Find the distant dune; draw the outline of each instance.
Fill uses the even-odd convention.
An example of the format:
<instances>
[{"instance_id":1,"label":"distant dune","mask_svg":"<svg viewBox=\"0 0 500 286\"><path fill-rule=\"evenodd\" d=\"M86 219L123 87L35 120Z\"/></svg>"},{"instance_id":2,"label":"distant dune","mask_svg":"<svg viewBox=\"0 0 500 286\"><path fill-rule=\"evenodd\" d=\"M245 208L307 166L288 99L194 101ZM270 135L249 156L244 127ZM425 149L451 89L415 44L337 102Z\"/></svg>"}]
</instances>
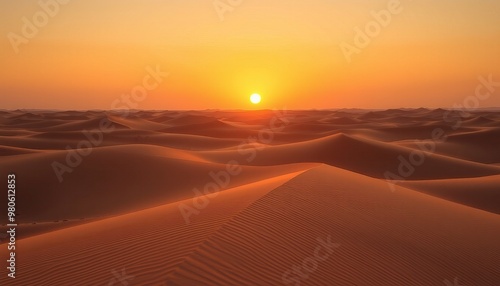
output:
<instances>
[{"instance_id":1,"label":"distant dune","mask_svg":"<svg viewBox=\"0 0 500 286\"><path fill-rule=\"evenodd\" d=\"M17 256L17 279L7 279L6 269L1 270L0 285L388 285L448 285L445 281L459 281L461 285L500 285L500 151L500 112L482 110L461 119L460 124L444 121L445 109L423 109L286 111L107 111L0 111L0 168L3 179L11 172L16 173ZM6 241L1 240L0 259L8 258ZM1 233L6 232L6 212L2 211ZM7 206L7 195L1 195L0 205ZM53 166L64 166L64 172L57 174ZM101 133L103 123L112 129Z\"/></svg>"}]
</instances>

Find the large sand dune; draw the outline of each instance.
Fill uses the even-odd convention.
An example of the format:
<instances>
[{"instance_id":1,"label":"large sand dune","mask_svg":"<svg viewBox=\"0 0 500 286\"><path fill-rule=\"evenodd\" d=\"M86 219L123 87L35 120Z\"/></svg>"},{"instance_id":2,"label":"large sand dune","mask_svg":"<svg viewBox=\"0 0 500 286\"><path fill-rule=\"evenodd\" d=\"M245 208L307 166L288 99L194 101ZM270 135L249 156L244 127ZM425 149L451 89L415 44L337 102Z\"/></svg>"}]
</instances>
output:
<instances>
[{"instance_id":1,"label":"large sand dune","mask_svg":"<svg viewBox=\"0 0 500 286\"><path fill-rule=\"evenodd\" d=\"M455 285L500 285L500 151L500 114L482 111L460 119L460 124L443 120L448 111L423 109L377 111L350 110L300 111L31 111L0 111L0 171L3 178L12 172L16 174L17 261L16 280L8 278L6 268L0 271L0 285ZM0 259L8 258L7 244L4 239L0 245ZM67 166L71 171L56 174L54 164ZM3 234L7 229L6 211L1 211ZM1 195L0 205L7 206L7 195ZM98 131L104 124L113 130ZM91 149L77 149L87 144ZM432 139L440 133L440 140Z\"/></svg>"}]
</instances>

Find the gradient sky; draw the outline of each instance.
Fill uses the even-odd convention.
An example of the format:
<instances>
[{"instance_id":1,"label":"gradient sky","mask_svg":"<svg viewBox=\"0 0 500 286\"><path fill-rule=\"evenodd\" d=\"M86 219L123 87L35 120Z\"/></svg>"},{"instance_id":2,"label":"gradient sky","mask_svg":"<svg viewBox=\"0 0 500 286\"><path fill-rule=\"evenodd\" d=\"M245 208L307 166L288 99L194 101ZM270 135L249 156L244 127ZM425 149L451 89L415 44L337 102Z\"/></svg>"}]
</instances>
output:
<instances>
[{"instance_id":1,"label":"gradient sky","mask_svg":"<svg viewBox=\"0 0 500 286\"><path fill-rule=\"evenodd\" d=\"M10 32L23 37L23 16L33 22L33 17L41 8L37 1L26 0L18 1L0 0L0 32L3 36L0 42L0 96L2 109L32 108L75 109L110 109L114 101L141 84L146 73L145 66L158 66L170 75L142 101L136 102L139 109L241 109L256 108L249 103L248 97L253 93L260 93L264 99L258 108L318 109L351 107L358 108L449 107L474 94L479 75L491 75L500 82L500 1L472 0L401 0L402 13L392 16L392 21L348 62L338 44L343 42L354 45L355 27L363 29L373 18L370 12L386 9L390 1L368 0L316 0L310 1L288 0L242 0L241 4L225 14L222 22L211 0L192 1L186 0L73 0L59 8L27 43L21 43L17 54L9 38ZM481 102L481 107L500 107L500 88L491 98Z\"/></svg>"}]
</instances>

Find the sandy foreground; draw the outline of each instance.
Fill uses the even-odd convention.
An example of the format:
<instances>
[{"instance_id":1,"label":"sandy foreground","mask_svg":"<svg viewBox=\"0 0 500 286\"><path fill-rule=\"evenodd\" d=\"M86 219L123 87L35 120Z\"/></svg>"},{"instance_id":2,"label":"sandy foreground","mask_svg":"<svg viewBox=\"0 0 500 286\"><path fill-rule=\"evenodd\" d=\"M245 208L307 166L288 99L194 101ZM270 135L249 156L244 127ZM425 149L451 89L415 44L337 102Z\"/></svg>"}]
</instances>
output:
<instances>
[{"instance_id":1,"label":"sandy foreground","mask_svg":"<svg viewBox=\"0 0 500 286\"><path fill-rule=\"evenodd\" d=\"M312 111L0 111L0 174L7 190L7 175L16 174L16 244L15 279L8 277L8 260L7 192L0 194L0 262L0 285L370 285L408 285L499 286L500 280L500 112L480 111L470 113L423 109L379 111L356 110Z\"/></svg>"}]
</instances>

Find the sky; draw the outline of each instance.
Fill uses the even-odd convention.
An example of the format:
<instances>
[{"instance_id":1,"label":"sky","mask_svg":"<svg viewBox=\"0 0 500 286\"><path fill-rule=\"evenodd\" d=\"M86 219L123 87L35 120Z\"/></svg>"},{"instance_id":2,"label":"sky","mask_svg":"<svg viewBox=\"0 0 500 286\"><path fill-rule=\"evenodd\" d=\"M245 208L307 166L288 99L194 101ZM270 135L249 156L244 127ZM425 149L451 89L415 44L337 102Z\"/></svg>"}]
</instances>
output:
<instances>
[{"instance_id":1,"label":"sky","mask_svg":"<svg viewBox=\"0 0 500 286\"><path fill-rule=\"evenodd\" d=\"M500 1L486 0L353 0L349 1L331 0L268 0L264 1L248 0L30 0L16 1L0 0L0 91L0 109L108 109L129 107L139 109L266 109L389 108L450 107L474 96L481 77L500 81ZM500 84L489 98L478 100L480 107L500 107ZM259 93L263 99L257 106L249 102L252 93Z\"/></svg>"}]
</instances>

